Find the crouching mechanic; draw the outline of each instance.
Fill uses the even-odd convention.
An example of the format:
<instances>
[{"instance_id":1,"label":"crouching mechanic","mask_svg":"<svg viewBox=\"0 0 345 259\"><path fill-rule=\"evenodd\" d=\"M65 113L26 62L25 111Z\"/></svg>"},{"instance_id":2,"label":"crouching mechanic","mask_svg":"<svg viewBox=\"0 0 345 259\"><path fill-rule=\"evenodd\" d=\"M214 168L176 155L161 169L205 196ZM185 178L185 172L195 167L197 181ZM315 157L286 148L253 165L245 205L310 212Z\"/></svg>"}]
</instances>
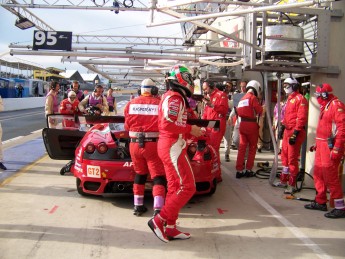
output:
<instances>
[{"instance_id":1,"label":"crouching mechanic","mask_svg":"<svg viewBox=\"0 0 345 259\"><path fill-rule=\"evenodd\" d=\"M259 133L258 117L263 113L263 107L259 103L258 98L262 92L260 83L255 80L251 80L246 86L246 94L242 98L238 104L237 109L237 113L240 118L239 133L240 131L240 141L236 164L236 178L247 177L253 177L254 173L252 170L254 163ZM248 145L248 155L246 163L244 163L245 157L247 147Z\"/></svg>"},{"instance_id":2,"label":"crouching mechanic","mask_svg":"<svg viewBox=\"0 0 345 259\"><path fill-rule=\"evenodd\" d=\"M297 191L295 187L299 168L298 160L300 153L301 146L305 139L306 135L305 125L307 124L308 108L308 102L303 95L299 94L299 84L297 80L293 78L288 78L284 80L283 86L284 90L288 97L286 102L285 111L285 115L282 121L282 124L279 135L282 135L282 131L284 131L283 136L281 157L283 169L280 178L280 182L273 184L276 186L285 188L284 193L287 194L292 194Z\"/></svg>"},{"instance_id":3,"label":"crouching mechanic","mask_svg":"<svg viewBox=\"0 0 345 259\"><path fill-rule=\"evenodd\" d=\"M158 134L158 108L160 100L159 98L155 97L158 93L158 89L155 84L151 79L146 79L142 81L140 91L140 96L131 100L126 106L124 110L125 122L125 128L128 132L131 139L130 148L130 152L133 163L134 170L136 174L135 177L133 189L134 195L134 215L139 216L148 210L144 205L144 199L145 185L149 172L151 178L153 181L153 191L154 202L153 207L154 211L154 215L160 211L164 204L166 189L166 181L163 163L159 158L157 148Z\"/></svg>"},{"instance_id":4,"label":"crouching mechanic","mask_svg":"<svg viewBox=\"0 0 345 259\"><path fill-rule=\"evenodd\" d=\"M337 97L332 94L333 88L328 84L320 84L316 89L315 95L320 106L320 112L318 125L316 129L316 144L311 147L310 151L316 150L314 169L314 175L313 175L316 191L315 201L310 204L305 205L305 208L315 210L327 211L327 189L330 193L330 198L334 200L334 209L323 216L329 218L345 218L345 207L342 188L338 175L339 165L344 155L345 133L345 106Z\"/></svg>"},{"instance_id":5,"label":"crouching mechanic","mask_svg":"<svg viewBox=\"0 0 345 259\"><path fill-rule=\"evenodd\" d=\"M186 150L186 134L189 133L196 137L200 137L203 133L200 127L187 124L187 110L189 106L187 98L191 96L194 91L194 84L192 76L188 68L182 65L175 65L170 71L167 81L167 85L169 89L163 96L160 103L158 115L159 137L158 144L159 156L163 162L167 179L168 189L165 204L160 213L149 220L148 225L157 237L164 242L175 239L188 239L191 235L188 233L182 232L175 227L179 212L194 194L196 190L195 181L191 165Z\"/></svg>"}]
</instances>

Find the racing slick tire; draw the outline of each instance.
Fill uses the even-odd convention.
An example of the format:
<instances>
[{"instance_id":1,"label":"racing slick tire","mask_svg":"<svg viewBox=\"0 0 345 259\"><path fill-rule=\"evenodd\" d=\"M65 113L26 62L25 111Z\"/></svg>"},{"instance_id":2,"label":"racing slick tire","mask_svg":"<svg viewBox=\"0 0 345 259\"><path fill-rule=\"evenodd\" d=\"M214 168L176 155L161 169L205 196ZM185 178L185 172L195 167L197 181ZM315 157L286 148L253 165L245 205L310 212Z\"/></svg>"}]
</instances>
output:
<instances>
[{"instance_id":1,"label":"racing slick tire","mask_svg":"<svg viewBox=\"0 0 345 259\"><path fill-rule=\"evenodd\" d=\"M83 196L89 196L90 194L84 192L82 187L80 186L81 182L82 181L78 178L76 178L76 185L78 194L79 194Z\"/></svg>"},{"instance_id":2,"label":"racing slick tire","mask_svg":"<svg viewBox=\"0 0 345 259\"><path fill-rule=\"evenodd\" d=\"M217 187L217 182L218 184L217 179L213 179L213 186L210 190L209 195L213 195L216 191Z\"/></svg>"}]
</instances>

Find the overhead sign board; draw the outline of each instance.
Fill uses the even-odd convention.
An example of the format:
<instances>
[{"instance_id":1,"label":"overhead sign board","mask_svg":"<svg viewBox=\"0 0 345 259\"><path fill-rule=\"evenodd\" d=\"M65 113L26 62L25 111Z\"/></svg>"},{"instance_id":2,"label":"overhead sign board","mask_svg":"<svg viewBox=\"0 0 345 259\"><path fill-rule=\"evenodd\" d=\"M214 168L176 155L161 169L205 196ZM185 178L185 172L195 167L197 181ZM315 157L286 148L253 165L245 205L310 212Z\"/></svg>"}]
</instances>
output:
<instances>
[{"instance_id":1,"label":"overhead sign board","mask_svg":"<svg viewBox=\"0 0 345 259\"><path fill-rule=\"evenodd\" d=\"M33 50L45 49L54 50L71 51L72 45L72 32L54 31L40 31L36 30L34 31L33 44Z\"/></svg>"}]
</instances>

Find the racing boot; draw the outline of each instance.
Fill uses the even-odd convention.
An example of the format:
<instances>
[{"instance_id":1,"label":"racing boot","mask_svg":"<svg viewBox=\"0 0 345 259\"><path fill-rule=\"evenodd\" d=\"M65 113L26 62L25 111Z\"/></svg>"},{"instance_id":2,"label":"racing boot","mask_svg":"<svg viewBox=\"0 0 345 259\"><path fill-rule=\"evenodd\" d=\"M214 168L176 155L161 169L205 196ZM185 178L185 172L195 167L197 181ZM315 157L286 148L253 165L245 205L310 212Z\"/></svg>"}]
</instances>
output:
<instances>
[{"instance_id":1,"label":"racing boot","mask_svg":"<svg viewBox=\"0 0 345 259\"><path fill-rule=\"evenodd\" d=\"M333 209L332 211L324 214L325 217L334 219L339 218L345 218L345 209Z\"/></svg>"},{"instance_id":2,"label":"racing boot","mask_svg":"<svg viewBox=\"0 0 345 259\"><path fill-rule=\"evenodd\" d=\"M250 178L248 177L252 177L256 174L251 170L246 170L244 174L245 177Z\"/></svg>"},{"instance_id":3,"label":"racing boot","mask_svg":"<svg viewBox=\"0 0 345 259\"><path fill-rule=\"evenodd\" d=\"M140 216L147 211L147 208L143 205L136 205L134 206L133 215Z\"/></svg>"},{"instance_id":4,"label":"racing boot","mask_svg":"<svg viewBox=\"0 0 345 259\"><path fill-rule=\"evenodd\" d=\"M309 204L306 204L304 207L307 209L314 210L327 211L327 204L320 204L315 201L313 201Z\"/></svg>"},{"instance_id":5,"label":"racing boot","mask_svg":"<svg viewBox=\"0 0 345 259\"><path fill-rule=\"evenodd\" d=\"M168 239L171 240L175 240L179 239L183 240L188 239L191 237L190 233L183 232L179 231L176 227L176 225L167 225L166 230L166 234Z\"/></svg>"},{"instance_id":6,"label":"racing boot","mask_svg":"<svg viewBox=\"0 0 345 259\"><path fill-rule=\"evenodd\" d=\"M166 222L160 215L161 214L158 214L152 218L148 221L148 225L153 232L161 241L166 243L170 241L169 240L165 233L164 226Z\"/></svg>"},{"instance_id":7,"label":"racing boot","mask_svg":"<svg viewBox=\"0 0 345 259\"><path fill-rule=\"evenodd\" d=\"M244 171L237 171L236 174L236 178L239 178L237 179L244 177L246 172L246 170L242 170Z\"/></svg>"},{"instance_id":8,"label":"racing boot","mask_svg":"<svg viewBox=\"0 0 345 259\"><path fill-rule=\"evenodd\" d=\"M324 215L325 217L334 219L339 218L345 218L345 208L344 199L334 199L335 210L334 208L332 211L325 214Z\"/></svg>"}]
</instances>

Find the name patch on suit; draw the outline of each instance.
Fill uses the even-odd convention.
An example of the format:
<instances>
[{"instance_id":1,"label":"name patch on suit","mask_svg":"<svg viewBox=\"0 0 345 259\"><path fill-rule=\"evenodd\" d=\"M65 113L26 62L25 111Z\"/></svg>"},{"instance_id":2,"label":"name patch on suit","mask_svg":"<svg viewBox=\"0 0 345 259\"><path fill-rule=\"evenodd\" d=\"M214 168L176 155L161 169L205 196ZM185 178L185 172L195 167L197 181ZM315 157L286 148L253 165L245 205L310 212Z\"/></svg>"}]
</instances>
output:
<instances>
[{"instance_id":1,"label":"name patch on suit","mask_svg":"<svg viewBox=\"0 0 345 259\"><path fill-rule=\"evenodd\" d=\"M238 105L238 107L244 107L249 106L249 99L243 99L245 100L241 100Z\"/></svg>"},{"instance_id":2,"label":"name patch on suit","mask_svg":"<svg viewBox=\"0 0 345 259\"><path fill-rule=\"evenodd\" d=\"M133 114L148 115L158 115L158 105L148 104L130 104L129 110L129 114Z\"/></svg>"}]
</instances>

